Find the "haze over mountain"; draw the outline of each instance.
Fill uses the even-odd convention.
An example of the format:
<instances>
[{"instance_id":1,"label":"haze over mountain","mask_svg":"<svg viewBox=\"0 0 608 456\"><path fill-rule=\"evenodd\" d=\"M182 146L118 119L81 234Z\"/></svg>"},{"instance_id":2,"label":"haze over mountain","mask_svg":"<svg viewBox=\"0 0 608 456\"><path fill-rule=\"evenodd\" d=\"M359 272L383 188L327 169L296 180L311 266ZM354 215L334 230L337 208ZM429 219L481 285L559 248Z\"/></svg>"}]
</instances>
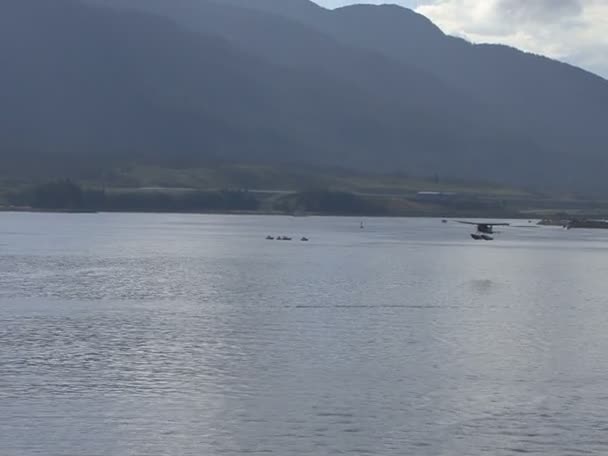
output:
<instances>
[{"instance_id":1,"label":"haze over mountain","mask_svg":"<svg viewBox=\"0 0 608 456\"><path fill-rule=\"evenodd\" d=\"M26 0L4 0L0 5L0 52L5 63L0 76L0 148L7 169L22 170L33 156L47 169L71 166L101 166L130 162L188 166L212 160L306 164L378 171L484 179L540 188L605 193L608 186L603 177L608 141L608 81L577 68L502 46L474 45L445 35L425 17L397 6L353 6L328 11L307 0Z\"/></svg>"}]
</instances>

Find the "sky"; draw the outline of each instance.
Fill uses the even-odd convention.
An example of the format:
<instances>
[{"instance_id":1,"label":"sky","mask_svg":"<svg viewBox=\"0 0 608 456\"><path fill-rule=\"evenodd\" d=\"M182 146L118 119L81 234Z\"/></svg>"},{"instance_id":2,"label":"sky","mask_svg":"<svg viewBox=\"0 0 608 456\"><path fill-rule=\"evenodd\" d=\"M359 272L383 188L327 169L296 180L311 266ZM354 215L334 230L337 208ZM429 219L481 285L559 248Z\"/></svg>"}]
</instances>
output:
<instances>
[{"instance_id":1,"label":"sky","mask_svg":"<svg viewBox=\"0 0 608 456\"><path fill-rule=\"evenodd\" d=\"M447 33L465 38L473 42L505 43L527 51L544 55L571 63L582 67L608 78L608 0L383 0L315 0L321 5L331 8L353 3L395 3L411 8L428 17Z\"/></svg>"}]
</instances>

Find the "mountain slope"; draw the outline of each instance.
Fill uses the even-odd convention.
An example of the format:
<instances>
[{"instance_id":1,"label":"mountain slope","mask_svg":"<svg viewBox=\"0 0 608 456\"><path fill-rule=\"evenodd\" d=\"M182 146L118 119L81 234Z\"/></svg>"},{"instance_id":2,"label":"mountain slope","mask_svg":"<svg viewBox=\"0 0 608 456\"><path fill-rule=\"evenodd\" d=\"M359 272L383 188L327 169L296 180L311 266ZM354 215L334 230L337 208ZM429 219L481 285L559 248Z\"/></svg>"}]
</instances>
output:
<instances>
[{"instance_id":1,"label":"mountain slope","mask_svg":"<svg viewBox=\"0 0 608 456\"><path fill-rule=\"evenodd\" d=\"M518 138L506 137L502 141L474 131L470 120L459 118L453 109L442 110L443 97L430 98L434 91L448 95L452 92L434 83L427 84L417 71L401 72L399 66L373 56L346 58L354 72L376 61L386 66L385 75L371 83L359 78L342 79L336 71L322 71L316 63L297 69L277 65L242 51L224 40L201 33L187 33L166 20L152 15L93 7L70 0L48 2L32 0L8 0L1 5L2 53L7 56L7 70L0 75L1 94L7 101L2 110L5 120L1 133L4 150L30 151L60 164L60 155L78 161L144 161L191 164L202 160L285 161L381 170L403 169L420 174L442 173L472 176L466 161L475 159L491 173L489 160L484 163L482 153L488 143L494 148L507 148L508 141L518 145ZM409 89L405 84L393 101L388 88L399 86L399 77L411 74ZM458 154L445 155L449 149L458 150ZM445 125L438 136L436 125Z\"/></svg>"},{"instance_id":2,"label":"mountain slope","mask_svg":"<svg viewBox=\"0 0 608 456\"><path fill-rule=\"evenodd\" d=\"M10 147L55 156L60 153L75 158L96 156L130 160L159 160L165 162L189 162L200 159L281 160L287 150L295 161L313 159L335 163L342 160L341 153L351 149L355 160L359 149L355 136L350 140L337 137L333 130L337 121L354 124L358 121L374 130L374 117L368 113L384 109L369 98L328 77L285 70L242 52L223 40L204 35L184 32L168 21L155 16L90 7L71 0L42 1L30 0L8 0L0 5L0 49L6 60L6 71L0 73L3 124L0 132L5 150Z\"/></svg>"},{"instance_id":3,"label":"mountain slope","mask_svg":"<svg viewBox=\"0 0 608 456\"><path fill-rule=\"evenodd\" d=\"M415 66L465 94L473 97L489 108L492 116L504 127L515 130L552 153L553 158L566 162L561 172L577 167L584 168L584 177L577 178L570 173L561 179L580 185L591 176L599 180L599 175L594 173L600 163L604 165L608 132L604 125L608 115L608 81L576 67L501 45L474 45L463 40L447 36L426 18L407 9L392 5L356 5L330 10L322 8L307 0L222 0L241 7L277 14L303 23L344 43L380 53L396 61Z\"/></svg>"},{"instance_id":4,"label":"mountain slope","mask_svg":"<svg viewBox=\"0 0 608 456\"><path fill-rule=\"evenodd\" d=\"M0 72L0 154L18 170L30 156L38 157L46 170L53 166L65 174L67 166L101 167L130 162L192 166L209 160L300 163L380 171L402 171L415 175L440 175L463 178L480 178L543 188L575 188L591 192L608 188L599 177L606 158L585 146L584 154L554 147L556 132L570 140L580 133L593 146L605 134L588 121L584 129L561 124L546 133L522 120L521 108L511 109L483 94L471 91L427 65L392 54L388 46L377 44L405 28L422 40L440 47L451 41L427 20L403 9L371 9L372 13L361 14L367 7L329 11L304 0L270 1L271 10L246 8L236 0L113 0L6 0L0 4L0 53L5 57L6 71ZM366 21L377 22L376 45L349 36L358 25L365 32ZM572 83L581 91L597 92L594 84L583 84L577 76ZM485 59L497 58L496 67L504 63L499 53ZM603 107L589 103L601 115ZM457 46L472 46L457 40Z\"/></svg>"},{"instance_id":5,"label":"mountain slope","mask_svg":"<svg viewBox=\"0 0 608 456\"><path fill-rule=\"evenodd\" d=\"M124 13L119 14L96 8L86 8L74 1L60 0L49 2L29 0L7 0L1 5L0 24L0 48L6 64L0 76L3 104L2 112L7 121L2 132L8 143L19 143L23 149L50 153L67 153L72 155L102 153L161 156L217 148L237 129L255 129L259 106L268 88L265 82L267 68L215 38L200 38L194 41L169 22L156 17ZM260 81L250 77L241 66L246 66L260 72ZM210 65L223 67L221 73L206 71ZM219 89L198 93L200 86L215 87ZM233 117L238 112L243 125L237 125Z\"/></svg>"},{"instance_id":6,"label":"mountain slope","mask_svg":"<svg viewBox=\"0 0 608 456\"><path fill-rule=\"evenodd\" d=\"M251 9L234 7L214 0L108 0L89 0L103 5L148 12L170 17L193 31L220 36L239 48L275 64L309 72L321 73L347 83L355 84L371 96L394 102L398 100L416 110L434 112L449 110L450 106L465 105L470 112L479 107L473 98L449 87L428 73L406 63L397 62L376 52L363 50L338 41L312 27L272 14L265 14ZM460 112L455 107L451 113L456 115Z\"/></svg>"},{"instance_id":7,"label":"mountain slope","mask_svg":"<svg viewBox=\"0 0 608 456\"><path fill-rule=\"evenodd\" d=\"M332 23L322 22L318 25L324 31L331 31L345 41L381 52L394 59L415 64L431 74L493 106L499 107L507 118L520 120L519 126L528 126L528 132L549 140L552 147L582 147L593 152L601 150L601 142L584 140L603 130L604 119L608 118L608 81L569 65L500 45L472 45L462 40L444 36L423 17L402 8L394 7L353 6L334 10ZM562 134L553 136L557 128Z\"/></svg>"},{"instance_id":8,"label":"mountain slope","mask_svg":"<svg viewBox=\"0 0 608 456\"><path fill-rule=\"evenodd\" d=\"M89 0L108 6L146 11L168 16L192 30L221 36L235 45L269 61L295 69L302 75L324 74L346 85L352 84L377 106L372 111L362 110L354 114L361 117L372 114L370 123L357 122L345 130L346 118L334 127L334 133L340 136L343 143L356 138L357 147L349 146L349 161L339 163L344 166L358 166L363 162L380 170L399 168L415 173L457 175L463 177L477 177L483 173L486 178L504 180L507 168L511 170L509 178L519 184L530 182L536 174L527 157L529 150L535 150L538 160L542 154L540 148L507 127L488 121L489 107L478 102L472 97L450 87L431 75L413 66L392 60L379 53L350 46L297 21L286 20L280 15L243 8L212 0ZM488 147L495 151L495 155L484 154ZM388 115L381 114L387 108L393 112ZM470 160L475 160L475 168L469 165Z\"/></svg>"}]
</instances>

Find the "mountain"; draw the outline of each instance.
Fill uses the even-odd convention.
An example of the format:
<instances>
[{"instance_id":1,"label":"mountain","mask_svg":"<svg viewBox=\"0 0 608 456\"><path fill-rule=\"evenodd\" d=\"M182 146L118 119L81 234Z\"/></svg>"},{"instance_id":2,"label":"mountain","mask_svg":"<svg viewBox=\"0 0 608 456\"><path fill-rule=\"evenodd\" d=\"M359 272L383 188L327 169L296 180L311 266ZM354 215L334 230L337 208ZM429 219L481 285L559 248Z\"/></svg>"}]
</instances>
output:
<instances>
[{"instance_id":1,"label":"mountain","mask_svg":"<svg viewBox=\"0 0 608 456\"><path fill-rule=\"evenodd\" d=\"M61 168L66 157L78 161L148 161L186 164L208 159L262 161L284 160L287 153L292 162L314 160L321 164L345 161L344 153L348 151L353 162L366 160L356 134L348 138L338 137L333 130L338 122L360 126L385 137L391 131L375 119L374 112L382 112L381 117L397 116L401 113L342 83L322 74L298 72L274 65L249 54L214 36L185 32L168 20L151 15L88 6L72 0L37 1L33 0L7 0L1 4L0 25L0 49L5 57L6 69L0 75L3 122L0 133L5 154L18 149L17 160L31 153L38 157L56 159Z\"/></svg>"},{"instance_id":2,"label":"mountain","mask_svg":"<svg viewBox=\"0 0 608 456\"><path fill-rule=\"evenodd\" d=\"M234 5L280 15L304 23L345 43L377 52L397 61L415 66L468 95L493 108L493 113L503 126L509 126L552 152L555 158L565 161L565 172L575 163L590 170L605 162L608 132L604 127L608 114L608 81L598 76L570 65L501 45L474 44L446 35L428 19L410 10L392 5L354 5L331 10L324 9L307 0L224 0Z\"/></svg>"},{"instance_id":3,"label":"mountain","mask_svg":"<svg viewBox=\"0 0 608 456\"><path fill-rule=\"evenodd\" d=\"M248 134L256 136L257 147L271 146L282 140L264 132L258 122L260 111L273 90L267 85L268 74L276 71L215 37L198 36L195 41L169 21L158 17L87 7L73 0L38 1L30 0L5 0L0 7L0 52L3 56L3 70L0 74L0 94L3 101L1 132L3 150L15 149L53 158L66 156L83 161L102 155L120 160L161 159L169 162L183 155L235 147L247 147ZM220 66L222 71L208 72L209 66ZM216 88L200 93L200 85Z\"/></svg>"},{"instance_id":4,"label":"mountain","mask_svg":"<svg viewBox=\"0 0 608 456\"><path fill-rule=\"evenodd\" d=\"M601 152L607 138L600 121L605 112L606 81L569 66L503 47L477 46L447 36L425 18L403 8L366 6L327 10L305 0L4 0L0 5L0 50L7 71L0 72L0 152L6 167L20 172L35 157L41 169L60 173L75 169L108 167L131 162L190 167L210 160L304 164L427 175L485 179L540 188L600 192L608 189L600 173L607 160ZM501 77L505 93L495 94L498 82L491 78L501 69L511 71ZM536 91L534 83L540 75L548 79ZM560 112L569 103L581 113ZM510 76L514 67L522 72Z\"/></svg>"}]
</instances>

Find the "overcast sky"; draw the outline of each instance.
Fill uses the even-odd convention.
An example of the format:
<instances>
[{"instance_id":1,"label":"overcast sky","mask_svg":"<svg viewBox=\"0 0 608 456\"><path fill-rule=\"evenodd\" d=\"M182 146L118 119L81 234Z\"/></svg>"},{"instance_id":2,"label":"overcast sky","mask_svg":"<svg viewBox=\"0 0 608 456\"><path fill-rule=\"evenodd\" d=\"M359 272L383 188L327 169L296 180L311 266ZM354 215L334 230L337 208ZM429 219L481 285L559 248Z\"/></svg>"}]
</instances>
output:
<instances>
[{"instance_id":1,"label":"overcast sky","mask_svg":"<svg viewBox=\"0 0 608 456\"><path fill-rule=\"evenodd\" d=\"M396 3L409 7L430 18L447 33L464 37L473 42L482 42L505 43L525 50L542 54L581 66L608 78L608 0L383 0L368 0L364 1L348 0L315 0L321 5L332 8L352 3Z\"/></svg>"}]
</instances>

